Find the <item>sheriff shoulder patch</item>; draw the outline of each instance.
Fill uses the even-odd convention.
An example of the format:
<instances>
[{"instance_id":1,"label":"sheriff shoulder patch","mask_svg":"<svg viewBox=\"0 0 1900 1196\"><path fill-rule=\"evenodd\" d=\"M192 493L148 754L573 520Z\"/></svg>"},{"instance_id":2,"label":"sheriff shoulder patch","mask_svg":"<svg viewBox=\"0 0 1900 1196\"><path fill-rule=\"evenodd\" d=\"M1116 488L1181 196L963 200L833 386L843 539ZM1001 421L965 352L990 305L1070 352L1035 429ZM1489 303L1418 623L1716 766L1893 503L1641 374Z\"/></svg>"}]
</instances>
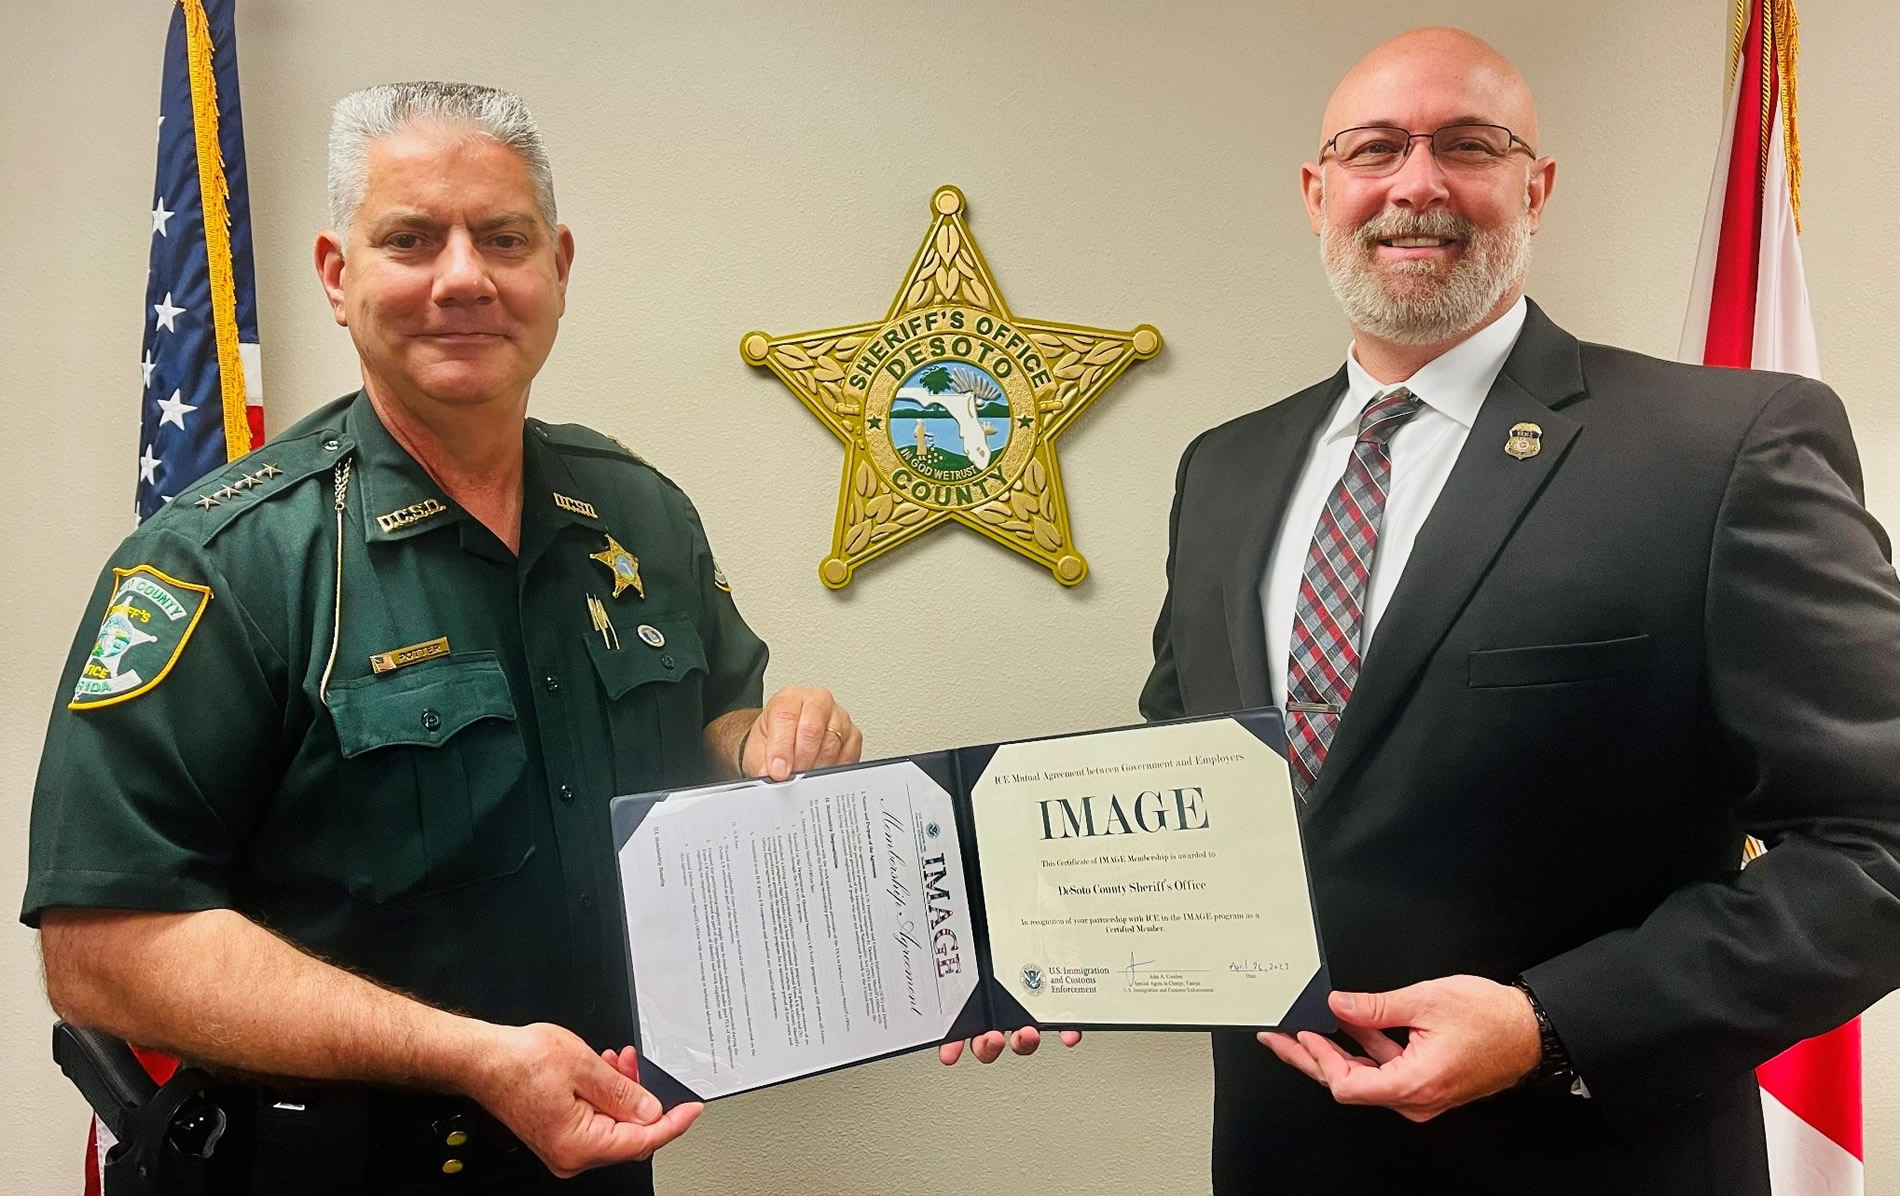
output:
<instances>
[{"instance_id":1,"label":"sheriff shoulder patch","mask_svg":"<svg viewBox=\"0 0 1900 1196\"><path fill-rule=\"evenodd\" d=\"M146 563L130 569L114 569L115 582L94 646L78 680L69 708L76 710L107 706L134 698L157 686L174 666L213 595L210 587L177 580Z\"/></svg>"}]
</instances>

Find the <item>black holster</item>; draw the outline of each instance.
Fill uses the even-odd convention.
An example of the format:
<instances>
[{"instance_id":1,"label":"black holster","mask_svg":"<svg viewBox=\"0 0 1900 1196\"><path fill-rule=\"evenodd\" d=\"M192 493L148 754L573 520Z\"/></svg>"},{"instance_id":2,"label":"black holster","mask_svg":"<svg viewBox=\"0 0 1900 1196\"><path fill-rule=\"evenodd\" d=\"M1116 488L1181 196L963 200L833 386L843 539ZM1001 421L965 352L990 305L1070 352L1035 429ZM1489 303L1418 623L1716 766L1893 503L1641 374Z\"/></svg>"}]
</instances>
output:
<instances>
[{"instance_id":1,"label":"black holster","mask_svg":"<svg viewBox=\"0 0 1900 1196\"><path fill-rule=\"evenodd\" d=\"M76 1084L115 1141L107 1153L101 1179L104 1196L208 1196L216 1190L208 1185L207 1168L227 1128L226 1112L215 1096L213 1077L200 1069L183 1067L161 1086L150 1077L126 1043L110 1035L56 1021L53 1032L53 1054L62 1071Z\"/></svg>"}]
</instances>

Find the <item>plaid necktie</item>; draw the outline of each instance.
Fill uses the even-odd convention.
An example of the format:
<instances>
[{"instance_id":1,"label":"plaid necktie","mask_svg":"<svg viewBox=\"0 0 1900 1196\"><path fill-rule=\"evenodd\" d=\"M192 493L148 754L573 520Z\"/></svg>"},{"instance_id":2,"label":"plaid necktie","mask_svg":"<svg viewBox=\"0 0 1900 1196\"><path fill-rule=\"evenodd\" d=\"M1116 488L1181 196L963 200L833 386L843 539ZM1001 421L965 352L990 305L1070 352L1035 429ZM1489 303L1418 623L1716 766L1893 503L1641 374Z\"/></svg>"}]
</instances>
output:
<instances>
[{"instance_id":1,"label":"plaid necktie","mask_svg":"<svg viewBox=\"0 0 1900 1196\"><path fill-rule=\"evenodd\" d=\"M1321 768L1343 711L1359 676L1363 601L1381 529L1391 469L1387 445L1394 433L1420 409L1421 401L1402 386L1370 401L1362 413L1358 435L1342 478L1323 509L1302 572L1293 625L1287 683L1287 730L1295 793L1303 803Z\"/></svg>"}]
</instances>

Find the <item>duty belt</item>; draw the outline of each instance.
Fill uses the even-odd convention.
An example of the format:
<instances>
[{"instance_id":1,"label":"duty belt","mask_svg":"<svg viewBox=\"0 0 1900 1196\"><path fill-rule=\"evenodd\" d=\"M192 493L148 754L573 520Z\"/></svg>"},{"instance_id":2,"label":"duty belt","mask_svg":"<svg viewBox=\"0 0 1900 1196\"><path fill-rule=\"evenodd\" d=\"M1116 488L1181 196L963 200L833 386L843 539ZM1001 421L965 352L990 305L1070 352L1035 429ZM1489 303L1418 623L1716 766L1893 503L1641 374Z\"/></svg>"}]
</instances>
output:
<instances>
[{"instance_id":1,"label":"duty belt","mask_svg":"<svg viewBox=\"0 0 1900 1196\"><path fill-rule=\"evenodd\" d=\"M533 1153L487 1111L467 1099L362 1086L313 1084L305 1086L244 1085L225 1088L225 1106L234 1114L220 1172L236 1191L288 1196L310 1194L508 1190L507 1181L548 1174Z\"/></svg>"}]
</instances>

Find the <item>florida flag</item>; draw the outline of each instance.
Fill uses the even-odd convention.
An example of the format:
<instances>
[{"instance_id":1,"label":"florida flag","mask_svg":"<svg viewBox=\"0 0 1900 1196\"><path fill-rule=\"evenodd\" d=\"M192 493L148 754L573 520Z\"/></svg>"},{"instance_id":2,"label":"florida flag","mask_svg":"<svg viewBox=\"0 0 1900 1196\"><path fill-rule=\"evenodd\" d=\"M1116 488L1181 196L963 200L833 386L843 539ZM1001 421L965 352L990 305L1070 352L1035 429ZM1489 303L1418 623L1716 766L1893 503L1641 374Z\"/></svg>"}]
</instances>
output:
<instances>
[{"instance_id":1,"label":"florida flag","mask_svg":"<svg viewBox=\"0 0 1900 1196\"><path fill-rule=\"evenodd\" d=\"M1821 376L1798 239L1799 152L1795 120L1796 21L1792 0L1735 0L1731 25L1726 114L1679 355L1683 360L1719 365ZM1758 1069L1773 1191L1779 1196L1861 1196L1864 1189L1859 1026L1857 1021L1797 1045Z\"/></svg>"}]
</instances>

